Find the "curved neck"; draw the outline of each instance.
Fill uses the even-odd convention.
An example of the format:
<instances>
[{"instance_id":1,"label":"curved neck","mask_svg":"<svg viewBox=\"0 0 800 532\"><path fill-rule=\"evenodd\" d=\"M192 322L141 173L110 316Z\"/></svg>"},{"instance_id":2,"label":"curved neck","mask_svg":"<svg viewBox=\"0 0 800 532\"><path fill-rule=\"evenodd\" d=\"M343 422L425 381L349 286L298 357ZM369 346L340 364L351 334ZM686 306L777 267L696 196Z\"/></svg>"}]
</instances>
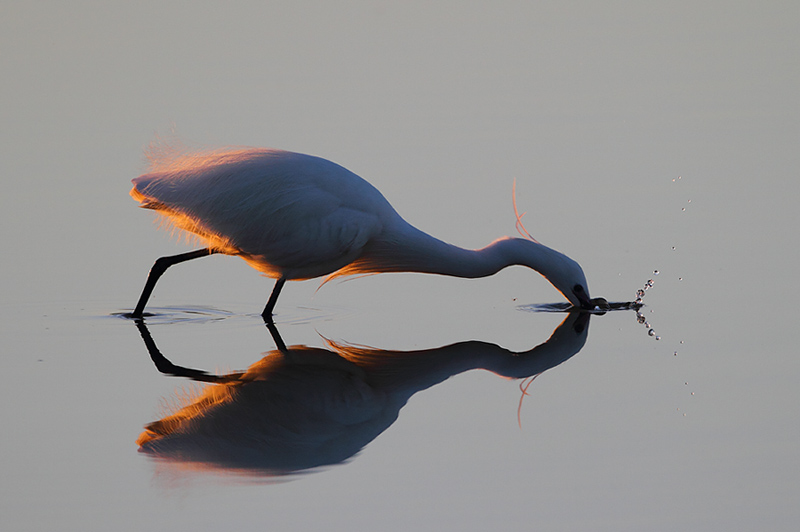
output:
<instances>
[{"instance_id":1,"label":"curved neck","mask_svg":"<svg viewBox=\"0 0 800 532\"><path fill-rule=\"evenodd\" d=\"M525 239L505 237L497 240L485 247L477 250L467 250L441 242L437 250L437 260L429 263L428 268L422 271L468 278L488 277L509 266L518 265L526 266L549 278L551 274L558 270L564 259L569 260L566 256L540 243Z\"/></svg>"},{"instance_id":2,"label":"curved neck","mask_svg":"<svg viewBox=\"0 0 800 532\"><path fill-rule=\"evenodd\" d=\"M400 233L388 236L370 244L361 257L340 274L386 272L413 272L439 274L465 278L476 278L489 276L508 266L521 265L534 269L546 277L558 269L564 260L572 261L562 254L537 242L519 238L502 238L481 249L469 250L443 242L407 224Z\"/></svg>"}]
</instances>

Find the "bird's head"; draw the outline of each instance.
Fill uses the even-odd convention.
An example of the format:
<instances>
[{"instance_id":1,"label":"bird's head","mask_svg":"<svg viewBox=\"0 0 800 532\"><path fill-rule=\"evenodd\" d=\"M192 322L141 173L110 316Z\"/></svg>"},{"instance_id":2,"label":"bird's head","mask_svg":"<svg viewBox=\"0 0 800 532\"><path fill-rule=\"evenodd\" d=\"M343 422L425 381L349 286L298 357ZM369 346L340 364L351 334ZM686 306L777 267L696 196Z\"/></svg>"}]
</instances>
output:
<instances>
[{"instance_id":1,"label":"bird's head","mask_svg":"<svg viewBox=\"0 0 800 532\"><path fill-rule=\"evenodd\" d=\"M568 298L574 306L583 310L595 310L606 311L610 309L610 305L606 299L601 297L595 298L588 298L588 291L580 284L576 284L573 288L572 292L575 297L576 301L573 301L572 298Z\"/></svg>"},{"instance_id":2,"label":"bird's head","mask_svg":"<svg viewBox=\"0 0 800 532\"><path fill-rule=\"evenodd\" d=\"M566 256L561 254L553 268L546 268L547 271L540 271L550 282L558 290L567 298L574 307L581 308L586 308L590 303L590 298L588 286L583 270L578 263Z\"/></svg>"},{"instance_id":3,"label":"bird's head","mask_svg":"<svg viewBox=\"0 0 800 532\"><path fill-rule=\"evenodd\" d=\"M603 298L591 298L589 293L588 284L584 273L581 267L577 262L555 250L551 250L553 253L549 260L545 262L539 270L542 275L546 277L551 284L563 294L575 308L586 310L609 310L609 303Z\"/></svg>"}]
</instances>

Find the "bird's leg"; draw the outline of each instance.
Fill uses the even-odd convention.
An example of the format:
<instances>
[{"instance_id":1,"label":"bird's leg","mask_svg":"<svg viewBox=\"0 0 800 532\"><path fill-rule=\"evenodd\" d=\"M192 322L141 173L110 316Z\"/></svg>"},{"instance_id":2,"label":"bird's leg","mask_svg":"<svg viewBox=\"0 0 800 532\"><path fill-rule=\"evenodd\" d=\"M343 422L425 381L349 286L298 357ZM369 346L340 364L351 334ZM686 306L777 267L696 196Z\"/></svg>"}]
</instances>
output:
<instances>
[{"instance_id":1,"label":"bird's leg","mask_svg":"<svg viewBox=\"0 0 800 532\"><path fill-rule=\"evenodd\" d=\"M169 361L160 351L156 345L143 320L137 319L135 322L138 329L153 362L158 370L162 373L173 376L186 377L199 382L219 383L238 382L243 373L233 373L225 375L218 375L210 374L205 371L178 366Z\"/></svg>"},{"instance_id":2,"label":"bird's leg","mask_svg":"<svg viewBox=\"0 0 800 532\"><path fill-rule=\"evenodd\" d=\"M129 316L133 318L142 318L144 308L147 303L156 283L160 277L170 266L193 259L207 256L217 252L209 248L205 248L177 255L164 257L157 259L150 271L145 286L134 310Z\"/></svg>"},{"instance_id":3,"label":"bird's leg","mask_svg":"<svg viewBox=\"0 0 800 532\"><path fill-rule=\"evenodd\" d=\"M272 316L273 310L276 304L277 300L282 288L286 281L286 277L281 277L276 281L275 285L263 312L262 313L262 318L268 323L272 323Z\"/></svg>"}]
</instances>

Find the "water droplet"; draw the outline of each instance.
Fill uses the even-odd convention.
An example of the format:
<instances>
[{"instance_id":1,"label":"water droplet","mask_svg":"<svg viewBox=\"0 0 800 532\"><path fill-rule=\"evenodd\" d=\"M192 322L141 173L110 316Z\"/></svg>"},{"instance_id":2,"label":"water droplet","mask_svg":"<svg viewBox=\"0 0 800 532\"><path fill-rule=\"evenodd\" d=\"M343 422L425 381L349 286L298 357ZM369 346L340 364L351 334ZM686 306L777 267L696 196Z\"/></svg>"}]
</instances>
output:
<instances>
[{"instance_id":1,"label":"water droplet","mask_svg":"<svg viewBox=\"0 0 800 532\"><path fill-rule=\"evenodd\" d=\"M677 356L678 352L676 350L674 353L674 356Z\"/></svg>"},{"instance_id":2,"label":"water droplet","mask_svg":"<svg viewBox=\"0 0 800 532\"><path fill-rule=\"evenodd\" d=\"M650 330L649 328L648 334L649 336L653 336L655 335L655 331L651 328ZM644 325L647 326L647 324Z\"/></svg>"},{"instance_id":3,"label":"water droplet","mask_svg":"<svg viewBox=\"0 0 800 532\"><path fill-rule=\"evenodd\" d=\"M656 336L655 339L656 341L657 339L657 341L661 339L661 338L660 336Z\"/></svg>"},{"instance_id":4,"label":"water droplet","mask_svg":"<svg viewBox=\"0 0 800 532\"><path fill-rule=\"evenodd\" d=\"M678 280L681 281L683 280L682 277L679 277Z\"/></svg>"},{"instance_id":5,"label":"water droplet","mask_svg":"<svg viewBox=\"0 0 800 532\"><path fill-rule=\"evenodd\" d=\"M693 396L696 394L693 392L691 392L691 395Z\"/></svg>"},{"instance_id":6,"label":"water droplet","mask_svg":"<svg viewBox=\"0 0 800 532\"><path fill-rule=\"evenodd\" d=\"M690 199L689 198L688 203L691 203L692 200Z\"/></svg>"},{"instance_id":7,"label":"water droplet","mask_svg":"<svg viewBox=\"0 0 800 532\"><path fill-rule=\"evenodd\" d=\"M684 341L682 340L680 340L680 344L684 344Z\"/></svg>"},{"instance_id":8,"label":"water droplet","mask_svg":"<svg viewBox=\"0 0 800 532\"><path fill-rule=\"evenodd\" d=\"M673 247L671 248L673 251L677 249L676 248L675 246L671 246Z\"/></svg>"},{"instance_id":9,"label":"water droplet","mask_svg":"<svg viewBox=\"0 0 800 532\"><path fill-rule=\"evenodd\" d=\"M659 273L659 270L654 270L654 275L659 275L660 271Z\"/></svg>"},{"instance_id":10,"label":"water droplet","mask_svg":"<svg viewBox=\"0 0 800 532\"><path fill-rule=\"evenodd\" d=\"M642 298L640 297L644 297L645 293L645 291L641 289L638 289L636 293L637 297Z\"/></svg>"},{"instance_id":11,"label":"water droplet","mask_svg":"<svg viewBox=\"0 0 800 532\"><path fill-rule=\"evenodd\" d=\"M686 210L685 206L683 209L682 207L682 211L685 211Z\"/></svg>"}]
</instances>

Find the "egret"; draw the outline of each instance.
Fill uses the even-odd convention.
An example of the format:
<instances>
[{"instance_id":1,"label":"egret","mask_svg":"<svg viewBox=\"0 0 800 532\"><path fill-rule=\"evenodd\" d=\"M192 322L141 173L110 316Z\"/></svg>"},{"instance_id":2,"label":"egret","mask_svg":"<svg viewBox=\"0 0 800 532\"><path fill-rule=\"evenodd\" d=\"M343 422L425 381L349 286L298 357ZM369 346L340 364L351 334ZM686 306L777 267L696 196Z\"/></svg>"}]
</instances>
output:
<instances>
[{"instance_id":1,"label":"egret","mask_svg":"<svg viewBox=\"0 0 800 532\"><path fill-rule=\"evenodd\" d=\"M468 250L441 241L417 229L404 220L376 188L349 170L323 158L274 149L244 148L200 153L172 153L155 160L152 171L133 180L131 195L144 208L155 210L171 225L196 237L205 247L191 252L159 258L152 267L139 300L131 316L140 319L158 278L172 265L217 253L238 256L264 275L277 280L262 314L265 320L270 320L278 297L286 281L328 276L326 281L339 276L388 272L420 272L470 278L487 277L510 265L524 265L540 273L577 308L593 308L604 300L591 300L585 276L579 264L567 256L532 239L504 237L479 250Z\"/></svg>"}]
</instances>

